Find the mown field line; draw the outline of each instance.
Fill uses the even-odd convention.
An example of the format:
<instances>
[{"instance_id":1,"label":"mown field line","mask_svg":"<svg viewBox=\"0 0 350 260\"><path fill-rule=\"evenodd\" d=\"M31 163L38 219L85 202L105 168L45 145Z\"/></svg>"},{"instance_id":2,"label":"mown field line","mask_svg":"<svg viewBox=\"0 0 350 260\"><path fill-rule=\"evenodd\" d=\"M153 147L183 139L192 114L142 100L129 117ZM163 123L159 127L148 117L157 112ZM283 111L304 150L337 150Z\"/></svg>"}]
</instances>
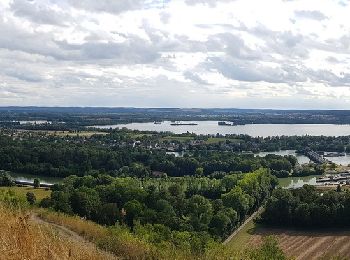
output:
<instances>
[{"instance_id":1,"label":"mown field line","mask_svg":"<svg viewBox=\"0 0 350 260\"><path fill-rule=\"evenodd\" d=\"M242 223L242 225L233 232L223 243L225 245L229 243L244 227L258 215L263 211L263 207L261 207L256 211Z\"/></svg>"}]
</instances>

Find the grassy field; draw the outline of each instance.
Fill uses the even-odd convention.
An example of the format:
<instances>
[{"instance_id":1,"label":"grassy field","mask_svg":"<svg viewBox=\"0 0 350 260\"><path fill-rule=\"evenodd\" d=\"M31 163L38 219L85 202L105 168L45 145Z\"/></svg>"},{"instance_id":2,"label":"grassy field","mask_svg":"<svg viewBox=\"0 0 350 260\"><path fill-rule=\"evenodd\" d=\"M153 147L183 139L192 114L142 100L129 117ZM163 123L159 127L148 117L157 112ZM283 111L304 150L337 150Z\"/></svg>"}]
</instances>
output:
<instances>
[{"instance_id":1,"label":"grassy field","mask_svg":"<svg viewBox=\"0 0 350 260\"><path fill-rule=\"evenodd\" d=\"M18 197L26 199L26 193L28 192L32 192L35 194L37 201L39 201L46 197L49 197L51 192L50 190L46 190L43 188L34 189L33 187L19 187L16 186L12 187L0 187L0 191L3 190L11 190L15 192L15 193Z\"/></svg>"},{"instance_id":2,"label":"grassy field","mask_svg":"<svg viewBox=\"0 0 350 260\"><path fill-rule=\"evenodd\" d=\"M188 136L169 136L161 138L161 141L177 141L184 142L194 140L194 137ZM221 142L226 142L224 141L229 140L232 142L239 142L239 140L237 139L230 139L222 137L211 137L204 141L205 144L213 144Z\"/></svg>"},{"instance_id":3,"label":"grassy field","mask_svg":"<svg viewBox=\"0 0 350 260\"><path fill-rule=\"evenodd\" d=\"M249 241L254 237L254 233L257 227L253 220L251 221L241 230L237 234L226 246L230 252L234 252L234 253L238 252L241 253L245 251L245 250L249 248Z\"/></svg>"},{"instance_id":4,"label":"grassy field","mask_svg":"<svg viewBox=\"0 0 350 260\"><path fill-rule=\"evenodd\" d=\"M159 140L164 141L175 141L184 142L192 140L194 140L194 137L186 136L167 136L169 137L164 137Z\"/></svg>"},{"instance_id":5,"label":"grassy field","mask_svg":"<svg viewBox=\"0 0 350 260\"><path fill-rule=\"evenodd\" d=\"M152 134L145 134L141 133L143 134L138 134L130 133L128 136L131 138L141 138L145 136L149 137L154 135Z\"/></svg>"},{"instance_id":6,"label":"grassy field","mask_svg":"<svg viewBox=\"0 0 350 260\"><path fill-rule=\"evenodd\" d=\"M75 136L86 137L88 138L92 136L93 135L106 135L109 133L97 131L81 131L77 133L78 132L60 131L50 131L32 130L17 130L20 132L26 132L34 134L45 134L57 136L61 137L70 136Z\"/></svg>"},{"instance_id":7,"label":"grassy field","mask_svg":"<svg viewBox=\"0 0 350 260\"><path fill-rule=\"evenodd\" d=\"M109 134L105 132L91 131L81 131L77 133L78 132L60 131L47 131L47 133L57 136L63 137L68 136L72 137L77 136L84 137L88 137L88 138L92 136L93 135L105 135Z\"/></svg>"},{"instance_id":8,"label":"grassy field","mask_svg":"<svg viewBox=\"0 0 350 260\"><path fill-rule=\"evenodd\" d=\"M207 138L209 139L204 142L207 144L213 144L221 142L226 142L224 141L228 140L232 142L238 142L241 140L235 139L231 139L220 137L213 137L211 138Z\"/></svg>"}]
</instances>

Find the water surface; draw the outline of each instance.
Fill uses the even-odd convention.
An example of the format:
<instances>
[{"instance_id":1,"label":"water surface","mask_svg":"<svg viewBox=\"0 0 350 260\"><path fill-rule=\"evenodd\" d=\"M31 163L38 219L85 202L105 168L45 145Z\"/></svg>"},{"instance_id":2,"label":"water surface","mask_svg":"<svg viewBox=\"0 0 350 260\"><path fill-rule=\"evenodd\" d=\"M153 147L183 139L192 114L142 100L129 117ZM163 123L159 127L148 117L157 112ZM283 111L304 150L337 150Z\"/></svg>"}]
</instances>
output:
<instances>
[{"instance_id":1,"label":"water surface","mask_svg":"<svg viewBox=\"0 0 350 260\"><path fill-rule=\"evenodd\" d=\"M29 174L22 174L18 173L8 172L12 178L13 178L18 181L33 182L35 178L38 178L42 184L52 184L61 183L63 180L63 178L47 177L38 176Z\"/></svg>"},{"instance_id":2,"label":"water surface","mask_svg":"<svg viewBox=\"0 0 350 260\"><path fill-rule=\"evenodd\" d=\"M348 153L346 154L345 155L345 156L328 157L324 157L327 159L332 162L337 163L335 164L346 166L350 164L350 154Z\"/></svg>"},{"instance_id":3,"label":"water surface","mask_svg":"<svg viewBox=\"0 0 350 260\"><path fill-rule=\"evenodd\" d=\"M121 128L125 127L132 130L149 131L167 131L179 134L188 132L198 134L223 134L221 135L230 134L244 134L256 137L259 136L263 137L272 136L292 136L296 135L301 136L306 135L321 136L319 135L330 136L345 136L350 135L350 125L319 124L252 124L232 126L219 126L217 121L191 121L186 123L194 123L199 125L182 125L172 126L170 121L165 121L160 124L155 124L152 122L111 125L95 126L94 127L102 129L115 128Z\"/></svg>"},{"instance_id":4,"label":"water surface","mask_svg":"<svg viewBox=\"0 0 350 260\"><path fill-rule=\"evenodd\" d=\"M310 162L310 159L306 156L301 154L297 154L296 151L297 150L279 150L281 151L267 152L260 152L255 154L261 157L264 157L269 154L273 154L282 156L291 155L295 156L297 159L299 164L305 164Z\"/></svg>"},{"instance_id":5,"label":"water surface","mask_svg":"<svg viewBox=\"0 0 350 260\"><path fill-rule=\"evenodd\" d=\"M313 175L315 176L299 177L293 177L283 178L279 178L279 185L284 188L293 188L291 189L299 188L306 184L311 185L317 185L316 180L316 178L321 177L317 175Z\"/></svg>"}]
</instances>

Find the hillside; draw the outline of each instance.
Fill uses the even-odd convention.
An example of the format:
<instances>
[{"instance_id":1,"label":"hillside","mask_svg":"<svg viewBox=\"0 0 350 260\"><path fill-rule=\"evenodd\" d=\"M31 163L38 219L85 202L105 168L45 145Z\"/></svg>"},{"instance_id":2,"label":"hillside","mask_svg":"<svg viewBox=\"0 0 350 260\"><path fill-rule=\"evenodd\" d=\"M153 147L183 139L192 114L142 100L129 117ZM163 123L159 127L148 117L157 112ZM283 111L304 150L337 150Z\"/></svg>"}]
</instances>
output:
<instances>
[{"instance_id":1,"label":"hillside","mask_svg":"<svg viewBox=\"0 0 350 260\"><path fill-rule=\"evenodd\" d=\"M113 259L117 259L109 254L98 249L94 244L90 243L83 239L63 231L63 230L43 222L39 222L32 218L29 211L20 211L16 209L11 209L0 203L0 249L1 259L61 259Z\"/></svg>"}]
</instances>

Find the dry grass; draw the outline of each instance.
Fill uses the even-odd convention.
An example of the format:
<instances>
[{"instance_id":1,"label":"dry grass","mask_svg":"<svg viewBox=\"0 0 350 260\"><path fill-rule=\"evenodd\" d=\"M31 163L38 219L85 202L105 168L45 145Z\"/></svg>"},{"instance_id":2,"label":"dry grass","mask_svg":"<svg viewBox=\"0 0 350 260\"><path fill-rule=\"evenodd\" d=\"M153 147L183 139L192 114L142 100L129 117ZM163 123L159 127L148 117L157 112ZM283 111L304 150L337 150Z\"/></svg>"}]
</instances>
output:
<instances>
[{"instance_id":1,"label":"dry grass","mask_svg":"<svg viewBox=\"0 0 350 260\"><path fill-rule=\"evenodd\" d=\"M223 246L213 245L211 249L203 255L194 255L185 250L180 250L169 243L163 242L156 246L155 246L136 236L131 233L128 228L121 226L116 226L108 228L97 224L91 221L81 219L80 217L74 216L69 216L64 214L41 209L39 216L46 221L65 227L77 233L97 245L101 248L123 259L171 259L176 260L213 259L239 259L237 258L232 258L232 252L227 252Z\"/></svg>"},{"instance_id":2,"label":"dry grass","mask_svg":"<svg viewBox=\"0 0 350 260\"><path fill-rule=\"evenodd\" d=\"M43 259L105 259L113 259L111 256L82 241L77 241L67 236L48 226L33 222L30 218L30 214L25 212L21 212L15 209L10 209L1 204L0 205L0 259L26 259L30 260Z\"/></svg>"},{"instance_id":3,"label":"dry grass","mask_svg":"<svg viewBox=\"0 0 350 260\"><path fill-rule=\"evenodd\" d=\"M61 213L46 211L42 210L39 216L46 221L63 226L77 233L97 245L101 248L112 253L117 256L129 259L142 259L156 255L154 248L151 248L150 245L138 239L131 234L127 228L119 227L107 228L90 221L84 220L76 216L69 216Z\"/></svg>"}]
</instances>

